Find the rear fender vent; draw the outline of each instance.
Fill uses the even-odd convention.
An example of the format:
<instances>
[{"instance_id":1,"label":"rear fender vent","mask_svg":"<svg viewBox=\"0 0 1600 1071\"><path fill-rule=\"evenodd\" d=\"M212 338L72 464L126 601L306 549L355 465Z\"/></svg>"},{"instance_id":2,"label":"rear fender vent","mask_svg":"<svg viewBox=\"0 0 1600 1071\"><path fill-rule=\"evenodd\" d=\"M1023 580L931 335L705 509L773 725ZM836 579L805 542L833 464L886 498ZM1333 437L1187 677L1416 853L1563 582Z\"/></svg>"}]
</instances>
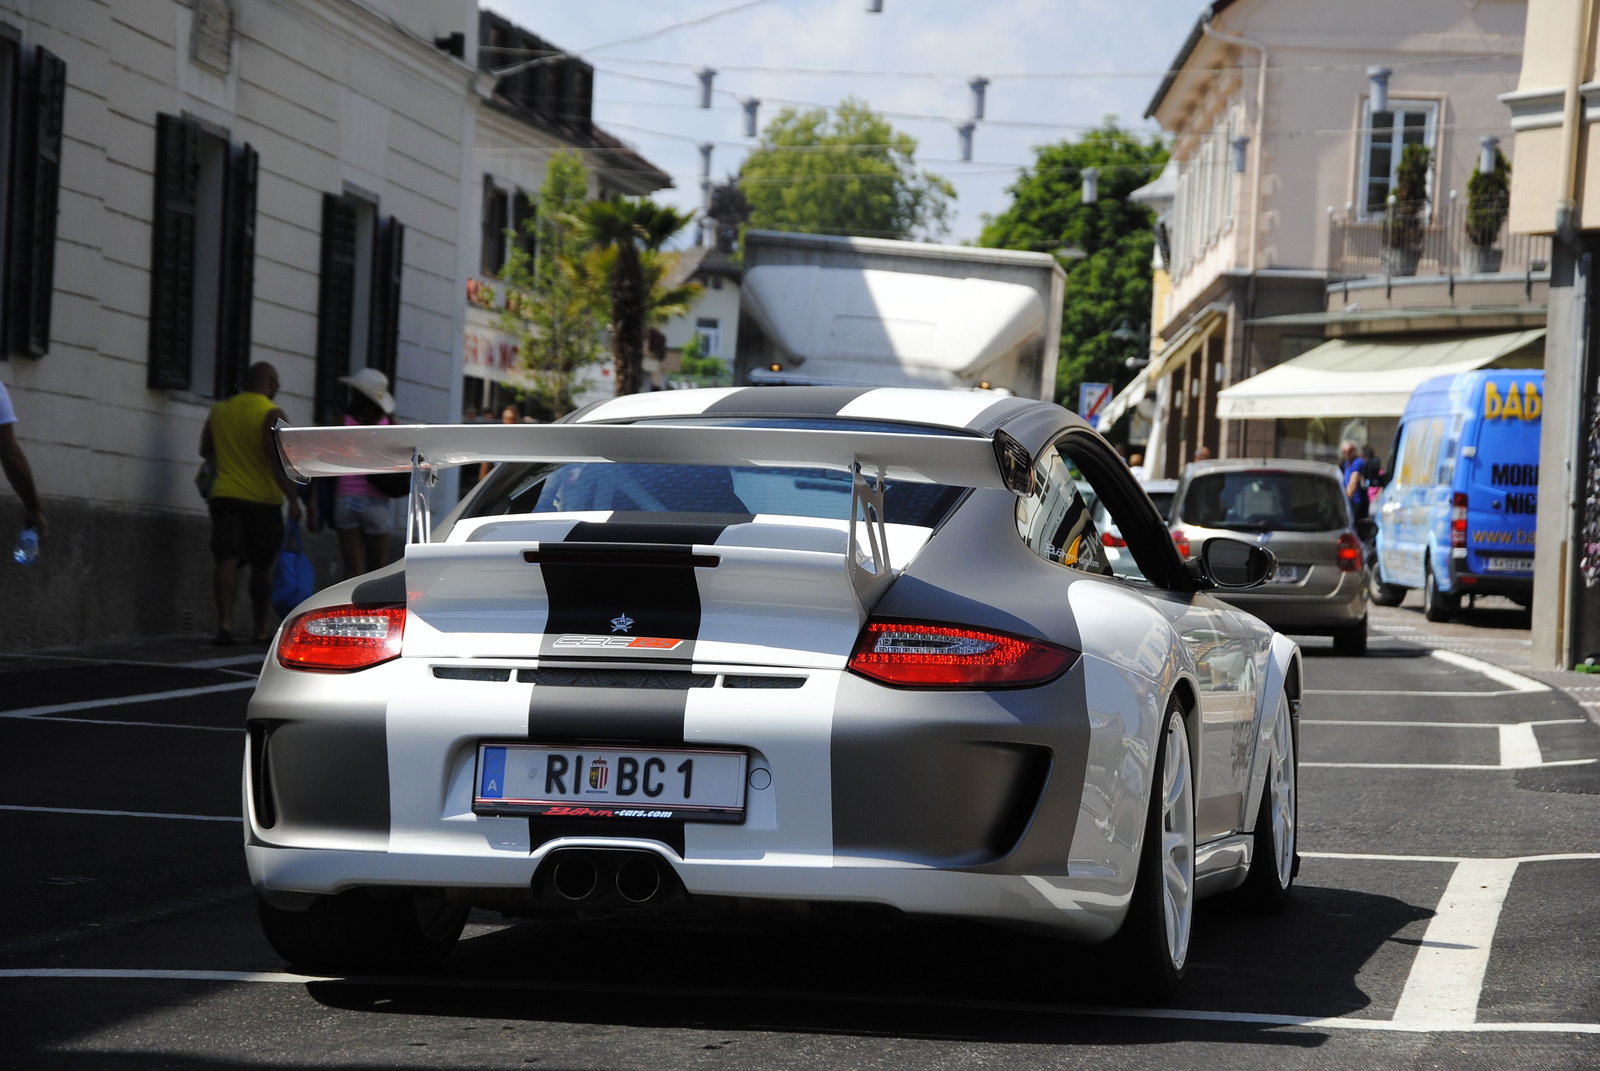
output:
<instances>
[{"instance_id":1,"label":"rear fender vent","mask_svg":"<svg viewBox=\"0 0 1600 1071\"><path fill-rule=\"evenodd\" d=\"M249 757L251 777L252 803L257 823L262 829L270 829L276 824L275 806L270 781L271 773L268 752L268 746L273 725L262 721L250 721L247 726L249 741Z\"/></svg>"},{"instance_id":2,"label":"rear fender vent","mask_svg":"<svg viewBox=\"0 0 1600 1071\"><path fill-rule=\"evenodd\" d=\"M806 677L750 675L734 675L730 674L723 677L723 687L731 689L800 689L806 682Z\"/></svg>"},{"instance_id":3,"label":"rear fender vent","mask_svg":"<svg viewBox=\"0 0 1600 1071\"><path fill-rule=\"evenodd\" d=\"M432 671L434 677L440 679L491 682L505 682L510 680L511 669L506 667L433 666Z\"/></svg>"}]
</instances>

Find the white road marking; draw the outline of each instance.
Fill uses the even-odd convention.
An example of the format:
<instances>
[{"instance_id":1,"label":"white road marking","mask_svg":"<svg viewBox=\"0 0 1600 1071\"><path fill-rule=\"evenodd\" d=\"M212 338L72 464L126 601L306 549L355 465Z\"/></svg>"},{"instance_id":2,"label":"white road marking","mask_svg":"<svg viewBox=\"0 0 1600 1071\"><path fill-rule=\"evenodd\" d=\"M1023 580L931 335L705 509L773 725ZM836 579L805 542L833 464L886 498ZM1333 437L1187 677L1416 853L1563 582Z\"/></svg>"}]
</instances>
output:
<instances>
[{"instance_id":1,"label":"white road marking","mask_svg":"<svg viewBox=\"0 0 1600 1071\"><path fill-rule=\"evenodd\" d=\"M145 728L160 728L186 730L232 732L244 732L243 726L212 726L192 724L67 717L49 717L27 718L21 720L34 720L42 724L54 724L58 723L140 727ZM0 712L0 717L11 716Z\"/></svg>"},{"instance_id":2,"label":"white road marking","mask_svg":"<svg viewBox=\"0 0 1600 1071\"><path fill-rule=\"evenodd\" d=\"M55 807L0 804L0 810L9 811L145 818L227 822L243 822L240 816L223 816L96 809L67 808Z\"/></svg>"},{"instance_id":3,"label":"white road marking","mask_svg":"<svg viewBox=\"0 0 1600 1071\"><path fill-rule=\"evenodd\" d=\"M1511 724L1499 726L1500 765L1504 768L1522 769L1545 765L1532 724Z\"/></svg>"},{"instance_id":4,"label":"white road marking","mask_svg":"<svg viewBox=\"0 0 1600 1071\"><path fill-rule=\"evenodd\" d=\"M1421 1022L1455 1024L1475 1023L1484 978L1500 913L1518 866L1517 860L1477 860L1458 863L1425 933L1392 1019L1396 1023Z\"/></svg>"},{"instance_id":5,"label":"white road marking","mask_svg":"<svg viewBox=\"0 0 1600 1071\"><path fill-rule=\"evenodd\" d=\"M1525 690L1517 689L1482 691L1453 691L1354 689L1306 689L1304 695L1337 695L1368 696L1377 695L1397 697L1489 698L1526 694Z\"/></svg>"},{"instance_id":6,"label":"white road marking","mask_svg":"<svg viewBox=\"0 0 1600 1071\"><path fill-rule=\"evenodd\" d=\"M1303 767L1342 769L1448 770L1480 770L1499 771L1528 767L1493 764L1419 763L1334 762L1302 762L1298 764ZM1552 760L1536 764L1538 768L1595 764L1599 759L1591 758Z\"/></svg>"},{"instance_id":7,"label":"white road marking","mask_svg":"<svg viewBox=\"0 0 1600 1071\"><path fill-rule=\"evenodd\" d=\"M15 718L30 718L61 713L98 709L111 706L145 703L254 688L257 680L252 679L233 681L218 684L158 692L39 706L0 711L0 717Z\"/></svg>"},{"instance_id":8,"label":"white road marking","mask_svg":"<svg viewBox=\"0 0 1600 1071\"><path fill-rule=\"evenodd\" d=\"M1421 728L1502 729L1506 727L1575 724L1586 724L1588 719L1548 719L1517 723L1481 722L1432 722L1410 721L1373 721L1356 719L1346 720L1320 719L1303 719L1299 720L1301 725L1326 725Z\"/></svg>"},{"instance_id":9,"label":"white road marking","mask_svg":"<svg viewBox=\"0 0 1600 1071\"><path fill-rule=\"evenodd\" d=\"M1428 855L1413 855L1303 851L1298 853L1303 858L1396 862L1455 863L1470 862L1512 862L1520 864L1551 862L1600 860L1600 852L1566 853L1557 853L1518 857L1479 857Z\"/></svg>"},{"instance_id":10,"label":"white road marking","mask_svg":"<svg viewBox=\"0 0 1600 1071\"><path fill-rule=\"evenodd\" d=\"M1474 671L1518 692L1530 693L1547 692L1552 690L1550 686L1538 681L1484 661L1450 650L1434 649L1430 651L1431 657L1457 667Z\"/></svg>"},{"instance_id":11,"label":"white road marking","mask_svg":"<svg viewBox=\"0 0 1600 1071\"><path fill-rule=\"evenodd\" d=\"M438 988L501 990L714 999L747 998L818 1003L846 1002L882 1006L906 1006L1072 1016L1208 1022L1359 1031L1415 1033L1497 1033L1600 1034L1600 1023L1565 1022L1490 1023L1414 1020L1409 1021L1159 1008L1109 1007L868 994L850 994L695 987L671 987L584 983L556 983L511 979L329 977L273 972L197 970L146 970L75 968L0 969L0 979L71 979L153 981L189 981L258 984L296 984L323 983L400 988Z\"/></svg>"}]
</instances>

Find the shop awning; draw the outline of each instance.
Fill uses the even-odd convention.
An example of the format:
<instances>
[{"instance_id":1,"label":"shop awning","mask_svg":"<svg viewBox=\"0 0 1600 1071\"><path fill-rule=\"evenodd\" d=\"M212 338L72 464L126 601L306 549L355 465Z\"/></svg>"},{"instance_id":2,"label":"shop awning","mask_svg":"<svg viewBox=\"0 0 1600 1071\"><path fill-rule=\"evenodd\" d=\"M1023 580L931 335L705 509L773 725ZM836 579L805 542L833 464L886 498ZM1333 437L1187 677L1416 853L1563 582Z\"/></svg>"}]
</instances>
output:
<instances>
[{"instance_id":1,"label":"shop awning","mask_svg":"<svg viewBox=\"0 0 1600 1071\"><path fill-rule=\"evenodd\" d=\"M1096 428L1103 432L1108 431L1127 410L1142 401L1148 391L1149 375L1149 366L1145 366L1124 389L1112 398L1096 421Z\"/></svg>"},{"instance_id":2,"label":"shop awning","mask_svg":"<svg viewBox=\"0 0 1600 1071\"><path fill-rule=\"evenodd\" d=\"M1155 383L1183 364L1195 352L1203 345L1213 332L1214 327L1223 319L1223 310L1219 305L1208 306L1195 316L1168 342L1147 367L1148 374L1147 383Z\"/></svg>"},{"instance_id":3,"label":"shop awning","mask_svg":"<svg viewBox=\"0 0 1600 1071\"><path fill-rule=\"evenodd\" d=\"M1531 330L1424 342L1332 340L1293 359L1218 392L1217 416L1224 419L1256 419L1338 417L1400 417L1415 387L1430 379L1502 363L1511 367L1541 367L1544 329Z\"/></svg>"}]
</instances>

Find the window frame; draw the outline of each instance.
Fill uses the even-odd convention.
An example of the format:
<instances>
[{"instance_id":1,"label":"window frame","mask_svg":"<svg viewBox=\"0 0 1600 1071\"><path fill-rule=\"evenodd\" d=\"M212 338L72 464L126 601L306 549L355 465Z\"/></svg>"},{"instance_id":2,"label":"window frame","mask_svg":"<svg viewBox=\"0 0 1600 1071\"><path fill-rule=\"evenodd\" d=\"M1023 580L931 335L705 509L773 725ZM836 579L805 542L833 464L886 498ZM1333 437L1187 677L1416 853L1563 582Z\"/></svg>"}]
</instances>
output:
<instances>
[{"instance_id":1,"label":"window frame","mask_svg":"<svg viewBox=\"0 0 1600 1071\"><path fill-rule=\"evenodd\" d=\"M1384 218L1386 210L1383 206L1375 210L1369 206L1368 191L1372 178L1370 169L1374 133L1372 103L1370 96L1363 100L1357 143L1357 184L1354 200L1359 220L1376 221ZM1439 118L1443 103L1441 99L1425 97L1390 97L1390 116L1419 111L1425 113L1423 145L1431 150L1427 183L1430 203L1424 211L1426 219L1431 212L1438 159ZM1397 145L1393 139L1395 126L1391 124L1391 154L1384 205L1392 192L1404 140Z\"/></svg>"}]
</instances>

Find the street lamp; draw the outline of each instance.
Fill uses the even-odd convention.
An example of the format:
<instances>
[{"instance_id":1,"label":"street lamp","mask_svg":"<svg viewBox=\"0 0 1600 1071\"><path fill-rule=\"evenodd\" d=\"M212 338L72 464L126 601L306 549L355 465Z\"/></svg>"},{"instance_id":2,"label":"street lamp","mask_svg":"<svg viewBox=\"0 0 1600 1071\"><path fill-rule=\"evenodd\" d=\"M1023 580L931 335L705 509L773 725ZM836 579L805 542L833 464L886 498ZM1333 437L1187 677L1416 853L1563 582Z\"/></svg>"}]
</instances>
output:
<instances>
[{"instance_id":1,"label":"street lamp","mask_svg":"<svg viewBox=\"0 0 1600 1071\"><path fill-rule=\"evenodd\" d=\"M1385 112L1389 111L1388 100L1388 80L1392 73L1391 68L1384 66L1373 66L1366 69L1370 82L1370 104L1372 113Z\"/></svg>"},{"instance_id":2,"label":"street lamp","mask_svg":"<svg viewBox=\"0 0 1600 1071\"><path fill-rule=\"evenodd\" d=\"M973 134L976 124L970 120L957 126L960 143L961 161L970 162L973 157Z\"/></svg>"},{"instance_id":3,"label":"street lamp","mask_svg":"<svg viewBox=\"0 0 1600 1071\"><path fill-rule=\"evenodd\" d=\"M1085 204L1093 204L1097 202L1098 196L1098 181L1100 173L1096 167L1089 167L1082 170L1082 188L1081 201Z\"/></svg>"},{"instance_id":4,"label":"street lamp","mask_svg":"<svg viewBox=\"0 0 1600 1071\"><path fill-rule=\"evenodd\" d=\"M708 67L695 72L700 84L700 91L698 107L702 109L711 109L713 81L717 71Z\"/></svg>"},{"instance_id":5,"label":"street lamp","mask_svg":"<svg viewBox=\"0 0 1600 1071\"><path fill-rule=\"evenodd\" d=\"M1140 348L1138 353L1125 359L1123 364L1131 370L1141 369L1150 363L1147 325L1141 323L1136 330L1128 316L1118 318L1109 334L1110 339L1119 343L1134 343Z\"/></svg>"}]
</instances>

